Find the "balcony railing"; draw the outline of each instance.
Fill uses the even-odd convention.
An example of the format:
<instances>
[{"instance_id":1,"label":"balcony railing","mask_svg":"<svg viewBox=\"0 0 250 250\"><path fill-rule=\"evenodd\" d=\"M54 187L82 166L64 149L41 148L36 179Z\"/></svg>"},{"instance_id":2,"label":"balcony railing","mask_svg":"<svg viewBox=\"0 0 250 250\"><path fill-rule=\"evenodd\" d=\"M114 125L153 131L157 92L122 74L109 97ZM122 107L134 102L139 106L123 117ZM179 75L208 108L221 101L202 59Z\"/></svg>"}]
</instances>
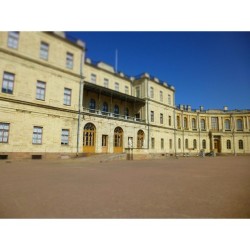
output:
<instances>
[{"instance_id":1,"label":"balcony railing","mask_svg":"<svg viewBox=\"0 0 250 250\"><path fill-rule=\"evenodd\" d=\"M109 112L104 111L95 109L91 109L89 108L83 107L83 112L93 114L104 118L106 117L110 117L110 118L126 120L138 122L143 123L146 121L143 119L141 119L137 117L128 116L120 114Z\"/></svg>"}]
</instances>

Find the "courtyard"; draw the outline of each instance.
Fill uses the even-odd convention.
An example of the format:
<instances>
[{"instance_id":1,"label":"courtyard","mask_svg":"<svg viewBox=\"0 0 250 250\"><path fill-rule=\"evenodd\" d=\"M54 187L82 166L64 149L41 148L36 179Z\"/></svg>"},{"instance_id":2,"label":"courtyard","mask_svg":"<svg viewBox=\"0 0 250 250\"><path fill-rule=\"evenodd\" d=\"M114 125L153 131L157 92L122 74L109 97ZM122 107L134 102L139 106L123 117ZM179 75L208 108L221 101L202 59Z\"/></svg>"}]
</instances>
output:
<instances>
[{"instance_id":1,"label":"courtyard","mask_svg":"<svg viewBox=\"0 0 250 250\"><path fill-rule=\"evenodd\" d=\"M250 218L250 156L219 156L217 157L184 157L177 159L173 157L156 160L150 160L130 161L124 160L104 161L92 158L86 159L50 160L0 161L0 218L183 218Z\"/></svg>"}]
</instances>

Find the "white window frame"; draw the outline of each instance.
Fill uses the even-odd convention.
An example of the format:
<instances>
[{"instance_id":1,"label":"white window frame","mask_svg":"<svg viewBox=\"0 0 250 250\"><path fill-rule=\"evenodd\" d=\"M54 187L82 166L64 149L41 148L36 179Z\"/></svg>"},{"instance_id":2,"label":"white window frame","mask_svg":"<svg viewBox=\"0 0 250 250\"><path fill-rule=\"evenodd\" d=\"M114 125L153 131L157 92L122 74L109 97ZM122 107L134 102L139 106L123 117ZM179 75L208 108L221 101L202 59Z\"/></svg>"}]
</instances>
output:
<instances>
[{"instance_id":1,"label":"white window frame","mask_svg":"<svg viewBox=\"0 0 250 250\"><path fill-rule=\"evenodd\" d=\"M32 144L37 145L41 145L42 143L42 137L43 131L43 127L35 126L34 125L33 129Z\"/></svg>"},{"instance_id":2,"label":"white window frame","mask_svg":"<svg viewBox=\"0 0 250 250\"><path fill-rule=\"evenodd\" d=\"M66 67L69 69L73 69L73 65L74 57L73 53L67 52L66 55Z\"/></svg>"},{"instance_id":3,"label":"white window frame","mask_svg":"<svg viewBox=\"0 0 250 250\"><path fill-rule=\"evenodd\" d=\"M105 78L104 79L104 87L108 88L109 86L109 79Z\"/></svg>"},{"instance_id":4,"label":"white window frame","mask_svg":"<svg viewBox=\"0 0 250 250\"><path fill-rule=\"evenodd\" d=\"M9 48L18 49L19 39L19 32L8 32L8 46Z\"/></svg>"},{"instance_id":5,"label":"white window frame","mask_svg":"<svg viewBox=\"0 0 250 250\"><path fill-rule=\"evenodd\" d=\"M125 87L125 94L127 94L128 96L129 92L129 88L126 84Z\"/></svg>"},{"instance_id":6,"label":"white window frame","mask_svg":"<svg viewBox=\"0 0 250 250\"><path fill-rule=\"evenodd\" d=\"M97 78L96 74L92 73L91 72L91 77L90 82L94 84L98 83L97 82Z\"/></svg>"},{"instance_id":7,"label":"white window frame","mask_svg":"<svg viewBox=\"0 0 250 250\"><path fill-rule=\"evenodd\" d=\"M119 91L119 83L117 82L115 82L115 90L118 91Z\"/></svg>"},{"instance_id":8,"label":"white window frame","mask_svg":"<svg viewBox=\"0 0 250 250\"><path fill-rule=\"evenodd\" d=\"M9 136L10 124L8 123L2 123L1 121L0 126L0 143L8 143L9 141Z\"/></svg>"},{"instance_id":9,"label":"white window frame","mask_svg":"<svg viewBox=\"0 0 250 250\"><path fill-rule=\"evenodd\" d=\"M14 85L15 75L12 73L8 72L4 72L3 75L2 89L2 93L11 94L13 94L14 90Z\"/></svg>"},{"instance_id":10,"label":"white window frame","mask_svg":"<svg viewBox=\"0 0 250 250\"><path fill-rule=\"evenodd\" d=\"M49 50L49 44L45 42L41 41L40 46L40 58L44 60L48 60Z\"/></svg>"},{"instance_id":11,"label":"white window frame","mask_svg":"<svg viewBox=\"0 0 250 250\"><path fill-rule=\"evenodd\" d=\"M71 106L71 99L72 93L72 89L66 88L64 88L64 96L63 103L64 105Z\"/></svg>"},{"instance_id":12,"label":"white window frame","mask_svg":"<svg viewBox=\"0 0 250 250\"><path fill-rule=\"evenodd\" d=\"M45 100L46 84L46 83L41 81L37 81L36 86L36 98L37 100L41 100L43 101Z\"/></svg>"},{"instance_id":13,"label":"white window frame","mask_svg":"<svg viewBox=\"0 0 250 250\"><path fill-rule=\"evenodd\" d=\"M68 129L62 129L61 134L61 145L69 145L69 140L70 130Z\"/></svg>"},{"instance_id":14,"label":"white window frame","mask_svg":"<svg viewBox=\"0 0 250 250\"><path fill-rule=\"evenodd\" d=\"M160 102L163 102L163 91L161 91L159 92L160 98Z\"/></svg>"}]
</instances>

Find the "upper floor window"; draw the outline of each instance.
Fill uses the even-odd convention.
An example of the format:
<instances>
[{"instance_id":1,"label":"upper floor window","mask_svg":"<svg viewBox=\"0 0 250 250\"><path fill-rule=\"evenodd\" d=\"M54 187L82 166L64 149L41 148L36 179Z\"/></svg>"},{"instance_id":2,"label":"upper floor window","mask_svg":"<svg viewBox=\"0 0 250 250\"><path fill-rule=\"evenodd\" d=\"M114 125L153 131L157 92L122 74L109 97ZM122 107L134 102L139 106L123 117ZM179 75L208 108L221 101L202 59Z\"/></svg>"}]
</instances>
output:
<instances>
[{"instance_id":1,"label":"upper floor window","mask_svg":"<svg viewBox=\"0 0 250 250\"><path fill-rule=\"evenodd\" d=\"M91 97L89 104L89 111L91 112L95 112L96 106L96 101L92 98Z\"/></svg>"},{"instance_id":2,"label":"upper floor window","mask_svg":"<svg viewBox=\"0 0 250 250\"><path fill-rule=\"evenodd\" d=\"M8 143L9 133L9 127L10 127L9 123L0 123L0 143Z\"/></svg>"},{"instance_id":3,"label":"upper floor window","mask_svg":"<svg viewBox=\"0 0 250 250\"><path fill-rule=\"evenodd\" d=\"M40 58L46 60L48 60L49 46L49 44L44 42L41 42L40 47Z\"/></svg>"},{"instance_id":4,"label":"upper floor window","mask_svg":"<svg viewBox=\"0 0 250 250\"><path fill-rule=\"evenodd\" d=\"M104 79L104 87L108 88L109 86L109 79L105 78Z\"/></svg>"},{"instance_id":5,"label":"upper floor window","mask_svg":"<svg viewBox=\"0 0 250 250\"><path fill-rule=\"evenodd\" d=\"M115 117L118 117L119 115L119 106L117 105L114 106L114 111Z\"/></svg>"},{"instance_id":6,"label":"upper floor window","mask_svg":"<svg viewBox=\"0 0 250 250\"><path fill-rule=\"evenodd\" d=\"M211 120L211 126L212 130L218 131L219 127L218 121L218 117L212 117Z\"/></svg>"},{"instance_id":7,"label":"upper floor window","mask_svg":"<svg viewBox=\"0 0 250 250\"><path fill-rule=\"evenodd\" d=\"M169 125L170 127L172 123L171 120L171 116L167 117L170 119L168 119Z\"/></svg>"},{"instance_id":8,"label":"upper floor window","mask_svg":"<svg viewBox=\"0 0 250 250\"><path fill-rule=\"evenodd\" d=\"M160 102L163 102L163 92L161 91L159 92L160 98Z\"/></svg>"},{"instance_id":9,"label":"upper floor window","mask_svg":"<svg viewBox=\"0 0 250 250\"><path fill-rule=\"evenodd\" d=\"M14 82L14 74L6 72L4 72L3 76L2 91L4 93L13 94Z\"/></svg>"},{"instance_id":10,"label":"upper floor window","mask_svg":"<svg viewBox=\"0 0 250 250\"><path fill-rule=\"evenodd\" d=\"M46 83L41 81L37 81L36 86L36 99L39 100L45 100L45 89Z\"/></svg>"},{"instance_id":11,"label":"upper floor window","mask_svg":"<svg viewBox=\"0 0 250 250\"><path fill-rule=\"evenodd\" d=\"M168 94L168 105L171 105L171 96L172 95Z\"/></svg>"},{"instance_id":12,"label":"upper floor window","mask_svg":"<svg viewBox=\"0 0 250 250\"><path fill-rule=\"evenodd\" d=\"M65 88L64 89L64 105L71 105L71 89Z\"/></svg>"},{"instance_id":13,"label":"upper floor window","mask_svg":"<svg viewBox=\"0 0 250 250\"><path fill-rule=\"evenodd\" d=\"M74 55L72 53L68 52L67 51L66 58L66 67L70 69L73 69L73 61Z\"/></svg>"},{"instance_id":14,"label":"upper floor window","mask_svg":"<svg viewBox=\"0 0 250 250\"><path fill-rule=\"evenodd\" d=\"M124 115L127 117L129 117L129 108L127 106L124 111Z\"/></svg>"},{"instance_id":15,"label":"upper floor window","mask_svg":"<svg viewBox=\"0 0 250 250\"><path fill-rule=\"evenodd\" d=\"M151 111L151 122L154 122L154 111Z\"/></svg>"},{"instance_id":16,"label":"upper floor window","mask_svg":"<svg viewBox=\"0 0 250 250\"><path fill-rule=\"evenodd\" d=\"M127 86L125 86L125 94L129 94L129 87Z\"/></svg>"},{"instance_id":17,"label":"upper floor window","mask_svg":"<svg viewBox=\"0 0 250 250\"><path fill-rule=\"evenodd\" d=\"M152 87L150 87L150 98L154 98L154 88Z\"/></svg>"},{"instance_id":18,"label":"upper floor window","mask_svg":"<svg viewBox=\"0 0 250 250\"><path fill-rule=\"evenodd\" d=\"M239 149L243 149L244 148L243 141L244 140L239 140Z\"/></svg>"},{"instance_id":19,"label":"upper floor window","mask_svg":"<svg viewBox=\"0 0 250 250\"><path fill-rule=\"evenodd\" d=\"M187 129L188 129L188 124L187 117L184 117L184 128Z\"/></svg>"},{"instance_id":20,"label":"upper floor window","mask_svg":"<svg viewBox=\"0 0 250 250\"><path fill-rule=\"evenodd\" d=\"M96 75L95 74L91 74L91 83L96 84Z\"/></svg>"},{"instance_id":21,"label":"upper floor window","mask_svg":"<svg viewBox=\"0 0 250 250\"><path fill-rule=\"evenodd\" d=\"M230 120L228 119L226 119L224 123L225 129L226 130L230 130Z\"/></svg>"},{"instance_id":22,"label":"upper floor window","mask_svg":"<svg viewBox=\"0 0 250 250\"><path fill-rule=\"evenodd\" d=\"M180 118L181 117L177 116L177 127L178 129L181 128L180 123Z\"/></svg>"},{"instance_id":23,"label":"upper floor window","mask_svg":"<svg viewBox=\"0 0 250 250\"><path fill-rule=\"evenodd\" d=\"M19 36L19 32L9 32L8 35L8 47L11 48L17 49L18 48Z\"/></svg>"},{"instance_id":24,"label":"upper floor window","mask_svg":"<svg viewBox=\"0 0 250 250\"><path fill-rule=\"evenodd\" d=\"M32 143L35 144L42 144L42 135L43 129L42 127L38 127L34 126L33 129L33 134Z\"/></svg>"},{"instance_id":25,"label":"upper floor window","mask_svg":"<svg viewBox=\"0 0 250 250\"><path fill-rule=\"evenodd\" d=\"M205 119L201 119L200 123L201 129L201 130L205 130L206 128L205 123Z\"/></svg>"},{"instance_id":26,"label":"upper floor window","mask_svg":"<svg viewBox=\"0 0 250 250\"><path fill-rule=\"evenodd\" d=\"M237 119L237 129L238 131L242 131L243 129L243 123L242 119Z\"/></svg>"},{"instance_id":27,"label":"upper floor window","mask_svg":"<svg viewBox=\"0 0 250 250\"><path fill-rule=\"evenodd\" d=\"M136 89L136 97L138 97L139 99L140 95L140 86L137 86Z\"/></svg>"},{"instance_id":28,"label":"upper floor window","mask_svg":"<svg viewBox=\"0 0 250 250\"><path fill-rule=\"evenodd\" d=\"M195 130L196 128L196 119L194 118L192 118L192 129Z\"/></svg>"},{"instance_id":29,"label":"upper floor window","mask_svg":"<svg viewBox=\"0 0 250 250\"><path fill-rule=\"evenodd\" d=\"M115 90L118 91L119 91L119 83L115 82Z\"/></svg>"},{"instance_id":30,"label":"upper floor window","mask_svg":"<svg viewBox=\"0 0 250 250\"><path fill-rule=\"evenodd\" d=\"M61 136L61 145L69 145L69 129L62 129Z\"/></svg>"},{"instance_id":31,"label":"upper floor window","mask_svg":"<svg viewBox=\"0 0 250 250\"><path fill-rule=\"evenodd\" d=\"M164 114L160 113L160 124L163 124L163 115Z\"/></svg>"},{"instance_id":32,"label":"upper floor window","mask_svg":"<svg viewBox=\"0 0 250 250\"><path fill-rule=\"evenodd\" d=\"M102 114L104 114L104 115L108 113L108 106L107 102L104 102L102 108Z\"/></svg>"}]
</instances>

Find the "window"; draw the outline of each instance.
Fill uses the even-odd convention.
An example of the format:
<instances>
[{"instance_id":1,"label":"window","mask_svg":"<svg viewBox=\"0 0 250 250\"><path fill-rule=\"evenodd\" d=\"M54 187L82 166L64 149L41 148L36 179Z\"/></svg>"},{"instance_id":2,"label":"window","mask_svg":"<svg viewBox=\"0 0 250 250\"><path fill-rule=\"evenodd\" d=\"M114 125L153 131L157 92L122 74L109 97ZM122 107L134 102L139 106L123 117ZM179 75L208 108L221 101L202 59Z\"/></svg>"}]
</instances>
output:
<instances>
[{"instance_id":1,"label":"window","mask_svg":"<svg viewBox=\"0 0 250 250\"><path fill-rule=\"evenodd\" d=\"M10 127L9 123L0 123L0 143L8 143L9 133L9 127Z\"/></svg>"},{"instance_id":2,"label":"window","mask_svg":"<svg viewBox=\"0 0 250 250\"><path fill-rule=\"evenodd\" d=\"M204 140L206 139L202 140L202 148L205 149L206 149L206 140Z\"/></svg>"},{"instance_id":3,"label":"window","mask_svg":"<svg viewBox=\"0 0 250 250\"><path fill-rule=\"evenodd\" d=\"M129 94L129 87L127 86L125 86L125 94Z\"/></svg>"},{"instance_id":4,"label":"window","mask_svg":"<svg viewBox=\"0 0 250 250\"><path fill-rule=\"evenodd\" d=\"M150 97L153 98L154 98L154 88L152 87L150 87Z\"/></svg>"},{"instance_id":5,"label":"window","mask_svg":"<svg viewBox=\"0 0 250 250\"><path fill-rule=\"evenodd\" d=\"M196 119L194 118L192 118L192 129L194 130L198 129L196 127Z\"/></svg>"},{"instance_id":6,"label":"window","mask_svg":"<svg viewBox=\"0 0 250 250\"><path fill-rule=\"evenodd\" d=\"M171 126L171 116L168 117L169 119L168 118L169 126Z\"/></svg>"},{"instance_id":7,"label":"window","mask_svg":"<svg viewBox=\"0 0 250 250\"><path fill-rule=\"evenodd\" d=\"M136 97L138 97L139 99L140 95L140 87L138 85L136 88Z\"/></svg>"},{"instance_id":8,"label":"window","mask_svg":"<svg viewBox=\"0 0 250 250\"><path fill-rule=\"evenodd\" d=\"M95 74L91 74L91 83L96 84L96 75Z\"/></svg>"},{"instance_id":9,"label":"window","mask_svg":"<svg viewBox=\"0 0 250 250\"><path fill-rule=\"evenodd\" d=\"M9 32L8 35L8 47L11 48L17 49L18 48L19 36L19 32Z\"/></svg>"},{"instance_id":10,"label":"window","mask_svg":"<svg viewBox=\"0 0 250 250\"><path fill-rule=\"evenodd\" d=\"M243 149L244 148L243 145L243 140L239 140L239 149Z\"/></svg>"},{"instance_id":11,"label":"window","mask_svg":"<svg viewBox=\"0 0 250 250\"><path fill-rule=\"evenodd\" d=\"M228 119L226 119L224 123L225 130L230 130L230 120Z\"/></svg>"},{"instance_id":12,"label":"window","mask_svg":"<svg viewBox=\"0 0 250 250\"><path fill-rule=\"evenodd\" d=\"M154 111L151 111L151 122L154 122Z\"/></svg>"},{"instance_id":13,"label":"window","mask_svg":"<svg viewBox=\"0 0 250 250\"><path fill-rule=\"evenodd\" d=\"M106 78L104 78L104 87L108 88L109 86L109 80Z\"/></svg>"},{"instance_id":14,"label":"window","mask_svg":"<svg viewBox=\"0 0 250 250\"><path fill-rule=\"evenodd\" d=\"M226 142L227 149L231 149L231 142L232 141L228 140Z\"/></svg>"},{"instance_id":15,"label":"window","mask_svg":"<svg viewBox=\"0 0 250 250\"><path fill-rule=\"evenodd\" d=\"M151 148L154 149L155 147L155 138L151 138Z\"/></svg>"},{"instance_id":16,"label":"window","mask_svg":"<svg viewBox=\"0 0 250 250\"><path fill-rule=\"evenodd\" d=\"M36 99L39 100L45 100L45 88L46 84L45 82L37 81L36 86Z\"/></svg>"},{"instance_id":17,"label":"window","mask_svg":"<svg viewBox=\"0 0 250 250\"><path fill-rule=\"evenodd\" d=\"M193 148L196 149L197 147L197 140L195 138L193 141Z\"/></svg>"},{"instance_id":18,"label":"window","mask_svg":"<svg viewBox=\"0 0 250 250\"><path fill-rule=\"evenodd\" d=\"M164 147L164 140L165 139L161 138L161 148L163 151Z\"/></svg>"},{"instance_id":19,"label":"window","mask_svg":"<svg viewBox=\"0 0 250 250\"><path fill-rule=\"evenodd\" d=\"M180 129L181 128L180 123L180 118L181 117L177 116L177 128Z\"/></svg>"},{"instance_id":20,"label":"window","mask_svg":"<svg viewBox=\"0 0 250 250\"><path fill-rule=\"evenodd\" d=\"M46 42L41 42L40 47L40 58L46 60L48 60L48 54L49 48L49 44L45 43Z\"/></svg>"},{"instance_id":21,"label":"window","mask_svg":"<svg viewBox=\"0 0 250 250\"><path fill-rule=\"evenodd\" d=\"M202 130L206 130L205 121L205 119L201 119L200 123L201 129Z\"/></svg>"},{"instance_id":22,"label":"window","mask_svg":"<svg viewBox=\"0 0 250 250\"><path fill-rule=\"evenodd\" d=\"M172 95L168 94L168 105L171 105L171 96Z\"/></svg>"},{"instance_id":23,"label":"window","mask_svg":"<svg viewBox=\"0 0 250 250\"><path fill-rule=\"evenodd\" d=\"M70 107L71 103L71 89L65 88L64 89L64 105L69 105Z\"/></svg>"},{"instance_id":24,"label":"window","mask_svg":"<svg viewBox=\"0 0 250 250\"><path fill-rule=\"evenodd\" d=\"M93 113L95 112L96 106L96 101L92 98L91 97L89 104L89 111Z\"/></svg>"},{"instance_id":25,"label":"window","mask_svg":"<svg viewBox=\"0 0 250 250\"><path fill-rule=\"evenodd\" d=\"M237 131L242 131L243 129L243 124L242 119L237 119Z\"/></svg>"},{"instance_id":26,"label":"window","mask_svg":"<svg viewBox=\"0 0 250 250\"><path fill-rule=\"evenodd\" d=\"M102 135L102 147L107 147L108 145L108 135Z\"/></svg>"},{"instance_id":27,"label":"window","mask_svg":"<svg viewBox=\"0 0 250 250\"><path fill-rule=\"evenodd\" d=\"M160 102L163 102L163 92L161 91L159 92L160 98Z\"/></svg>"},{"instance_id":28,"label":"window","mask_svg":"<svg viewBox=\"0 0 250 250\"><path fill-rule=\"evenodd\" d=\"M178 149L181 149L181 139L179 137L178 142Z\"/></svg>"},{"instance_id":29,"label":"window","mask_svg":"<svg viewBox=\"0 0 250 250\"><path fill-rule=\"evenodd\" d=\"M136 121L140 121L140 113L136 113L135 116Z\"/></svg>"},{"instance_id":30,"label":"window","mask_svg":"<svg viewBox=\"0 0 250 250\"><path fill-rule=\"evenodd\" d=\"M184 129L188 129L188 124L187 119L188 118L184 117Z\"/></svg>"},{"instance_id":31,"label":"window","mask_svg":"<svg viewBox=\"0 0 250 250\"><path fill-rule=\"evenodd\" d=\"M141 130L139 130L137 134L137 148L143 148L144 140L144 132Z\"/></svg>"},{"instance_id":32,"label":"window","mask_svg":"<svg viewBox=\"0 0 250 250\"><path fill-rule=\"evenodd\" d=\"M102 114L105 115L108 113L108 106L107 102L104 102L102 108Z\"/></svg>"},{"instance_id":33,"label":"window","mask_svg":"<svg viewBox=\"0 0 250 250\"><path fill-rule=\"evenodd\" d=\"M119 83L116 82L115 85L115 90L118 91L119 91Z\"/></svg>"},{"instance_id":34,"label":"window","mask_svg":"<svg viewBox=\"0 0 250 250\"><path fill-rule=\"evenodd\" d=\"M61 145L69 145L69 129L62 129L61 138Z\"/></svg>"},{"instance_id":35,"label":"window","mask_svg":"<svg viewBox=\"0 0 250 250\"><path fill-rule=\"evenodd\" d=\"M169 139L169 148L172 149L172 139Z\"/></svg>"},{"instance_id":36,"label":"window","mask_svg":"<svg viewBox=\"0 0 250 250\"><path fill-rule=\"evenodd\" d=\"M211 126L212 130L217 131L218 131L219 127L218 126L218 117L212 117L211 120Z\"/></svg>"},{"instance_id":37,"label":"window","mask_svg":"<svg viewBox=\"0 0 250 250\"><path fill-rule=\"evenodd\" d=\"M129 110L127 106L124 111L124 115L127 117L129 117Z\"/></svg>"},{"instance_id":38,"label":"window","mask_svg":"<svg viewBox=\"0 0 250 250\"><path fill-rule=\"evenodd\" d=\"M119 106L117 105L114 106L114 111L115 117L118 117L119 115Z\"/></svg>"},{"instance_id":39,"label":"window","mask_svg":"<svg viewBox=\"0 0 250 250\"><path fill-rule=\"evenodd\" d=\"M163 124L163 115L164 114L160 113L160 124Z\"/></svg>"},{"instance_id":40,"label":"window","mask_svg":"<svg viewBox=\"0 0 250 250\"><path fill-rule=\"evenodd\" d=\"M73 69L73 54L69 52L67 52L66 57L66 67L69 69Z\"/></svg>"},{"instance_id":41,"label":"window","mask_svg":"<svg viewBox=\"0 0 250 250\"><path fill-rule=\"evenodd\" d=\"M185 139L185 148L188 149L188 139Z\"/></svg>"},{"instance_id":42,"label":"window","mask_svg":"<svg viewBox=\"0 0 250 250\"><path fill-rule=\"evenodd\" d=\"M32 143L35 144L42 144L42 133L43 129L42 127L38 127L34 126L33 129L33 136Z\"/></svg>"},{"instance_id":43,"label":"window","mask_svg":"<svg viewBox=\"0 0 250 250\"><path fill-rule=\"evenodd\" d=\"M14 82L14 74L6 72L4 72L3 76L2 91L4 93L13 94Z\"/></svg>"}]
</instances>

